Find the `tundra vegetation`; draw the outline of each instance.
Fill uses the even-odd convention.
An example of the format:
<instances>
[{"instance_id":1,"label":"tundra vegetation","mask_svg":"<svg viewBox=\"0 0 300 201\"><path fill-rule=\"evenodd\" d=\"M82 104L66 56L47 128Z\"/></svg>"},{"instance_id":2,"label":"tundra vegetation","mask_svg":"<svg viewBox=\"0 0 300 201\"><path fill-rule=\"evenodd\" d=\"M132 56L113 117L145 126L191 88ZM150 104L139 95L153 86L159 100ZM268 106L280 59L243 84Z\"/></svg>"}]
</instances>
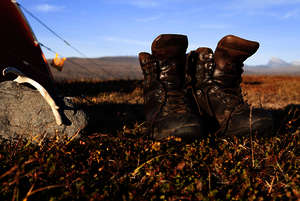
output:
<instances>
[{"instance_id":1,"label":"tundra vegetation","mask_svg":"<svg viewBox=\"0 0 300 201\"><path fill-rule=\"evenodd\" d=\"M274 76L244 76L242 85L244 98L255 107L260 107L273 111L277 118L276 125L280 128L276 136L260 138L261 133L253 133L252 137L217 138L212 134L190 144L183 143L180 138L171 138L160 141L153 141L147 135L144 122L142 88L142 81L87 81L89 80L59 82L58 85L64 95L77 97L77 105L89 113L92 122L79 139L65 138L62 142L63 134L58 133L57 137L46 141L33 143L18 139L11 141L3 141L0 145L0 200L24 201L31 200L180 200L300 200L300 194L300 77Z\"/></svg>"}]
</instances>

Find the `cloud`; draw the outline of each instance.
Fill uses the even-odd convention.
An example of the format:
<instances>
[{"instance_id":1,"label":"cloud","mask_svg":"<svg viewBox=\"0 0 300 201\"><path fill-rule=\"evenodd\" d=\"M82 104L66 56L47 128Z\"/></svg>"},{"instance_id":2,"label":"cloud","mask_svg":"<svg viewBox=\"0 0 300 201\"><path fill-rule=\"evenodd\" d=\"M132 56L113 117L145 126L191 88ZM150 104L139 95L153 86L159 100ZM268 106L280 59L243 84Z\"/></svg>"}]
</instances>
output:
<instances>
[{"instance_id":1,"label":"cloud","mask_svg":"<svg viewBox=\"0 0 300 201\"><path fill-rule=\"evenodd\" d=\"M107 41L119 43L123 43L132 45L145 46L149 46L147 45L152 44L148 41L142 41L131 39L122 38L116 37L104 37L104 40Z\"/></svg>"},{"instance_id":2,"label":"cloud","mask_svg":"<svg viewBox=\"0 0 300 201\"><path fill-rule=\"evenodd\" d=\"M143 18L139 18L135 20L138 22L149 22L158 20L164 15L161 14L160 15L152 16Z\"/></svg>"},{"instance_id":3,"label":"cloud","mask_svg":"<svg viewBox=\"0 0 300 201\"><path fill-rule=\"evenodd\" d=\"M239 3L235 5L244 7L253 8L262 8L274 6L284 5L288 5L299 4L300 2L300 0L241 0L237 1L234 1L234 3Z\"/></svg>"},{"instance_id":4,"label":"cloud","mask_svg":"<svg viewBox=\"0 0 300 201\"><path fill-rule=\"evenodd\" d=\"M282 16L283 19L286 19L298 17L300 13L300 10L298 9L294 10L289 11Z\"/></svg>"},{"instance_id":5,"label":"cloud","mask_svg":"<svg viewBox=\"0 0 300 201\"><path fill-rule=\"evenodd\" d=\"M229 9L238 10L244 10L242 11L249 10L257 10L255 9L264 10L270 8L286 6L293 6L300 5L300 0L233 0L228 6Z\"/></svg>"},{"instance_id":6,"label":"cloud","mask_svg":"<svg viewBox=\"0 0 300 201\"><path fill-rule=\"evenodd\" d=\"M159 8L168 6L180 3L187 3L187 0L129 0L125 1L121 0L106 0L109 1L111 3L127 4L140 8ZM191 1L193 0L188 0Z\"/></svg>"},{"instance_id":7,"label":"cloud","mask_svg":"<svg viewBox=\"0 0 300 201\"><path fill-rule=\"evenodd\" d=\"M197 27L203 29L224 29L230 27L229 25L221 24L201 24Z\"/></svg>"},{"instance_id":8,"label":"cloud","mask_svg":"<svg viewBox=\"0 0 300 201\"><path fill-rule=\"evenodd\" d=\"M39 5L38 5L34 8L38 11L43 12L54 12L62 10L64 7L60 6L58 6L47 4L41 4Z\"/></svg>"},{"instance_id":9,"label":"cloud","mask_svg":"<svg viewBox=\"0 0 300 201\"><path fill-rule=\"evenodd\" d=\"M100 0L108 4L127 5L129 5L137 8L146 9L167 9L171 7L173 7L180 6L183 4L189 4L192 2L199 2L196 0ZM179 7L181 9L182 11L181 7Z\"/></svg>"},{"instance_id":10,"label":"cloud","mask_svg":"<svg viewBox=\"0 0 300 201\"><path fill-rule=\"evenodd\" d=\"M159 1L153 0L133 0L129 1L129 3L130 4L137 7L144 8L155 7L159 6Z\"/></svg>"},{"instance_id":11,"label":"cloud","mask_svg":"<svg viewBox=\"0 0 300 201\"><path fill-rule=\"evenodd\" d=\"M280 19L288 19L290 18L299 16L300 11L297 9L298 10L292 9L300 6L300 0L232 0L231 2L226 5L224 5L223 10L227 13L223 15L231 16L240 15L261 16L265 16L274 17Z\"/></svg>"}]
</instances>

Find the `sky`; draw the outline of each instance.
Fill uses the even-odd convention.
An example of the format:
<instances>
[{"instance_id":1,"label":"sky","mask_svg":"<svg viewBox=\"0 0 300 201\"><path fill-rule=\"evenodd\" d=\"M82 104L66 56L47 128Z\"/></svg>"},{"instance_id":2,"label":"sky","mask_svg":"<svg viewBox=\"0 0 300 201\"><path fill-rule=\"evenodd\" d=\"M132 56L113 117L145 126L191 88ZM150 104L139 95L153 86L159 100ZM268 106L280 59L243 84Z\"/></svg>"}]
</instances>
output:
<instances>
[{"instance_id":1,"label":"sky","mask_svg":"<svg viewBox=\"0 0 300 201\"><path fill-rule=\"evenodd\" d=\"M160 34L168 33L183 34L188 36L189 44L188 51L201 47L209 47L214 50L219 40L226 35L231 34L250 40L259 41L260 47L256 54L244 62L249 65L256 65L265 64L273 57L279 58L289 62L300 61L300 0L197 0L18 0L19 3L31 12L71 44L82 52L88 57L119 56L136 56L143 51L150 52L151 42ZM78 53L66 45L31 17L25 13L28 20L38 40L61 55L67 57L81 57ZM53 58L54 54L43 48L43 53L49 58Z\"/></svg>"}]
</instances>

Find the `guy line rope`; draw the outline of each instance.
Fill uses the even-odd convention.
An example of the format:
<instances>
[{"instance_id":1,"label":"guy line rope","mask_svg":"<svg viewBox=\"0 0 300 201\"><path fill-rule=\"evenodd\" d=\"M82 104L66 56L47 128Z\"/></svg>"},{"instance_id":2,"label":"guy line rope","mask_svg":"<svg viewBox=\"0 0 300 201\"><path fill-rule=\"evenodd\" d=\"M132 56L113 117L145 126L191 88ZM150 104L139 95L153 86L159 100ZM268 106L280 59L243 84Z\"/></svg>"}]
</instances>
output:
<instances>
[{"instance_id":1,"label":"guy line rope","mask_svg":"<svg viewBox=\"0 0 300 201\"><path fill-rule=\"evenodd\" d=\"M54 35L59 39L65 43L65 45L69 46L71 48L84 58L91 64L98 66L100 65L91 60L86 55L76 48L69 42L65 40L62 36L57 33L52 29L48 26L42 21L27 9L24 6L17 2L15 2L16 4L30 16L43 26ZM42 47L55 54L56 52L47 46L40 42L39 41L39 45ZM73 61L68 61L71 62L73 64L80 66L80 67L85 69L88 72L92 74L92 72L87 68ZM109 71L102 69L103 72L107 74L113 78L115 78Z\"/></svg>"}]
</instances>

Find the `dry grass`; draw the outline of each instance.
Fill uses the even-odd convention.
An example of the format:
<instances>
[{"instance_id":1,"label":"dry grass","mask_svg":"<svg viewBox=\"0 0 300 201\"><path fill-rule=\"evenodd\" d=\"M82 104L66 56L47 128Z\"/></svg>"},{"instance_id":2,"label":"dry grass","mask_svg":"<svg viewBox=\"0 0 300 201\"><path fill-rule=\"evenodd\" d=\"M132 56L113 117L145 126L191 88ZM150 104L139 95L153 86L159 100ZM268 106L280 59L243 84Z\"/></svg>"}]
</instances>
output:
<instances>
[{"instance_id":1,"label":"dry grass","mask_svg":"<svg viewBox=\"0 0 300 201\"><path fill-rule=\"evenodd\" d=\"M260 107L268 109L278 109L283 108L290 104L300 104L300 76L277 76L255 75L247 75L243 77L242 88L245 100L250 104L255 107ZM131 88L130 91L126 90L121 91L115 90L108 90L104 91L96 92L92 94L87 94L88 100L84 99L80 100L83 102L89 101L95 103L108 102L120 104L120 103L131 104L143 104L142 89L142 83L133 81L130 86L122 85L121 88ZM101 89L101 82L95 81L91 81L96 85L98 84ZM69 85L70 84L75 82L69 81ZM81 82L86 84L86 81Z\"/></svg>"},{"instance_id":2,"label":"dry grass","mask_svg":"<svg viewBox=\"0 0 300 201\"><path fill-rule=\"evenodd\" d=\"M250 76L244 76L242 85L243 93L245 95L245 99L249 103L255 107L261 107L269 109L277 109L282 108L290 104L300 104L300 76L263 76L261 75L257 76L254 75Z\"/></svg>"},{"instance_id":3,"label":"dry grass","mask_svg":"<svg viewBox=\"0 0 300 201\"><path fill-rule=\"evenodd\" d=\"M108 102L120 104L122 103L129 104L143 104L142 91L143 90L139 87L138 86L135 90L128 94L129 93L114 92L108 93L110 92L103 92L94 97L92 97L91 101L95 103L104 102Z\"/></svg>"},{"instance_id":4,"label":"dry grass","mask_svg":"<svg viewBox=\"0 0 300 201\"><path fill-rule=\"evenodd\" d=\"M94 130L76 140L59 143L50 141L38 146L20 140L15 143L7 142L0 143L0 200L62 200L88 200L92 201L101 200L220 200L300 200L300 190L299 158L300 150L300 106L296 106L295 113L291 115L291 120L283 124L282 131L276 136L268 138L259 138L254 136L252 140L248 137L239 138L219 139L208 137L189 144L182 142L180 138L172 138L161 141L155 141L147 137L143 124L144 120L141 81L79 82L70 81L59 85L64 95L78 97L78 103L91 114L90 119L95 121ZM299 104L300 100L299 88L300 84L300 77L260 76L245 76L242 87L248 101L256 107L273 108L282 108L290 104Z\"/></svg>"}]
</instances>

